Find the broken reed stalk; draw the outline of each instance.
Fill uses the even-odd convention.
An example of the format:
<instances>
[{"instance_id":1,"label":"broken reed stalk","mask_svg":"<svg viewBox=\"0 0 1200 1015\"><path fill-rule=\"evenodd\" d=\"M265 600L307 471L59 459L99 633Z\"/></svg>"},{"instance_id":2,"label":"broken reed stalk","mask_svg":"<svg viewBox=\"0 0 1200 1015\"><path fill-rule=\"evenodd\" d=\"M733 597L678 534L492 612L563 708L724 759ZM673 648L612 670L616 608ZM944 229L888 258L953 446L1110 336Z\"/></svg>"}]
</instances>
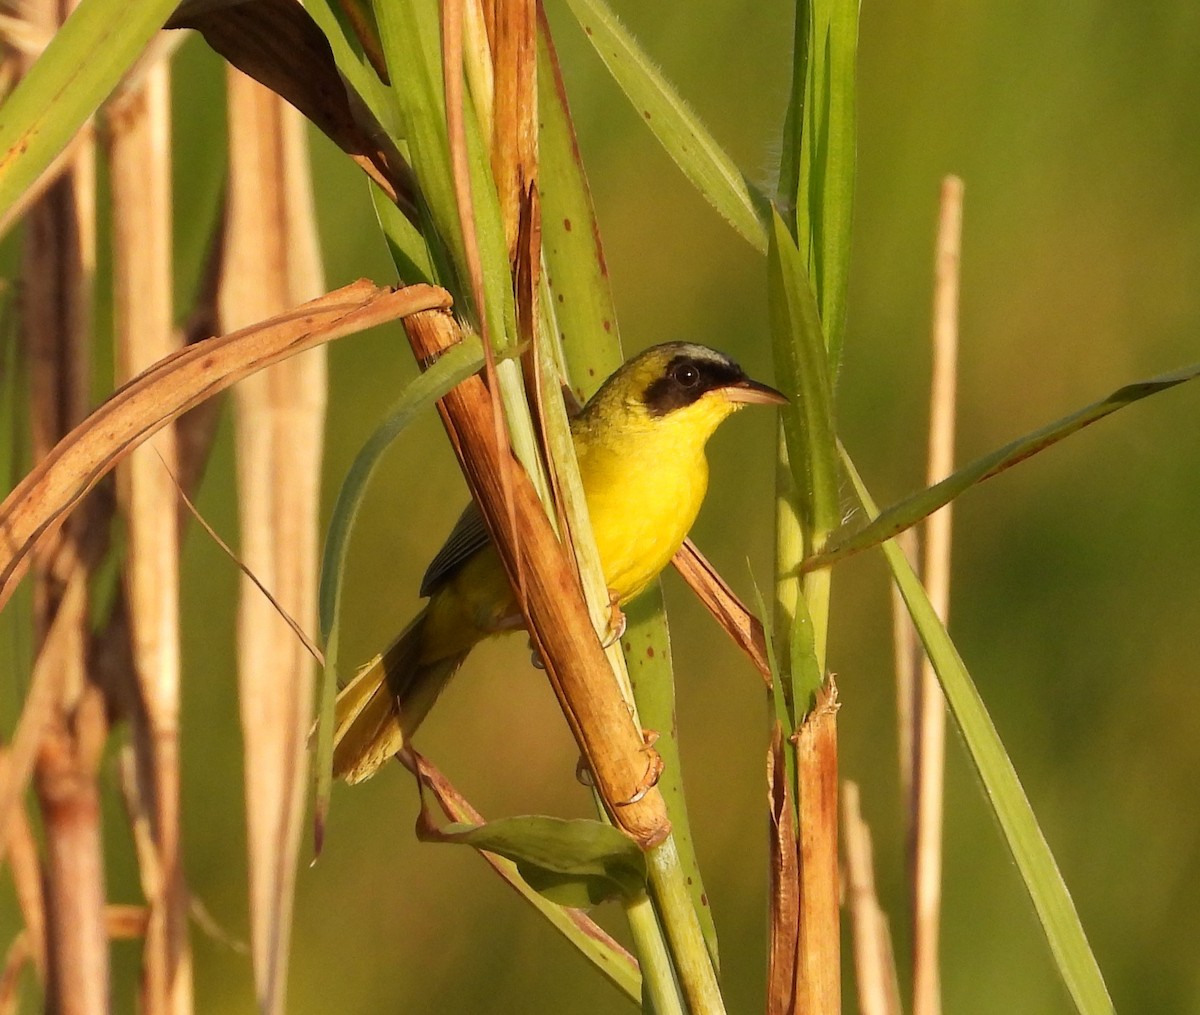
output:
<instances>
[{"instance_id":1,"label":"broken reed stalk","mask_svg":"<svg viewBox=\"0 0 1200 1015\"><path fill-rule=\"evenodd\" d=\"M537 178L538 160L537 92L536 73L537 5L531 0L486 0L484 16L490 42L493 87L491 165L501 209L510 262L515 262L523 197Z\"/></svg>"},{"instance_id":2,"label":"broken reed stalk","mask_svg":"<svg viewBox=\"0 0 1200 1015\"><path fill-rule=\"evenodd\" d=\"M479 374L471 376L437 403L445 428L511 580L519 567L525 578L527 628L612 821L645 849L664 841L671 830L663 801L650 779L657 758L631 720L588 615L575 574L525 473L518 468L510 468L513 509L521 539L516 547L507 537L506 508L499 474L504 467L493 427L491 396ZM449 313L433 311L406 318L405 326L419 364L426 368L443 352L462 340L458 325Z\"/></svg>"},{"instance_id":3,"label":"broken reed stalk","mask_svg":"<svg viewBox=\"0 0 1200 1015\"><path fill-rule=\"evenodd\" d=\"M245 749L245 786L249 858L251 945L259 1010L269 1015L286 1010L286 971L307 772L307 736L311 721L314 662L285 621L250 579L242 578L238 611L239 702ZM308 625L316 615L319 484L325 401L325 350L317 348L250 376L235 392L241 553L245 567L276 594L282 611ZM270 317L323 289L301 118L281 98L231 67L228 73L230 174L223 274L218 298L223 324L237 326Z\"/></svg>"},{"instance_id":4,"label":"broken reed stalk","mask_svg":"<svg viewBox=\"0 0 1200 1015\"><path fill-rule=\"evenodd\" d=\"M181 837L179 719L180 673L179 548L173 475L177 470L175 427L170 425L128 457L117 477L128 540L124 564L125 605L130 634L131 658L147 721L133 723L134 741L153 784L142 788L139 798L148 808L155 860L151 868L139 865L149 911L142 975L142 1008L145 1012L184 1015L192 1010L192 973L187 921L188 893L183 873ZM108 147L111 171L118 382L124 382L179 347L173 323L170 130L170 64L162 59L108 107Z\"/></svg>"},{"instance_id":5,"label":"broken reed stalk","mask_svg":"<svg viewBox=\"0 0 1200 1015\"><path fill-rule=\"evenodd\" d=\"M800 922L799 857L797 846L796 813L785 753L782 724L777 720L773 725L767 765L767 777L770 837L769 949L768 956L767 1015L791 1015L795 1009L797 946Z\"/></svg>"},{"instance_id":6,"label":"broken reed stalk","mask_svg":"<svg viewBox=\"0 0 1200 1015\"><path fill-rule=\"evenodd\" d=\"M870 830L862 816L858 784L848 781L843 784L843 820L846 860L846 884L847 906L853 919L853 942L859 1015L902 1015L891 938L886 918L876 895Z\"/></svg>"},{"instance_id":7,"label":"broken reed stalk","mask_svg":"<svg viewBox=\"0 0 1200 1015\"><path fill-rule=\"evenodd\" d=\"M818 694L813 707L793 736L799 789L798 826L799 873L797 955L795 974L795 1013L835 1013L841 1011L841 975L839 926L840 906L840 883L837 830L838 788L837 713L839 706L835 681L831 674Z\"/></svg>"},{"instance_id":8,"label":"broken reed stalk","mask_svg":"<svg viewBox=\"0 0 1200 1015\"><path fill-rule=\"evenodd\" d=\"M946 704L933 665L926 657L916 687L913 786L915 794L912 805L914 851L911 860L913 933L913 1015L939 1015L941 1008L938 958ZM927 485L932 486L953 472L955 431L958 299L963 187L961 180L949 175L942 184L936 256L933 325L933 365ZM932 604L944 624L948 618L952 529L951 505L947 505L926 519L923 579Z\"/></svg>"}]
</instances>

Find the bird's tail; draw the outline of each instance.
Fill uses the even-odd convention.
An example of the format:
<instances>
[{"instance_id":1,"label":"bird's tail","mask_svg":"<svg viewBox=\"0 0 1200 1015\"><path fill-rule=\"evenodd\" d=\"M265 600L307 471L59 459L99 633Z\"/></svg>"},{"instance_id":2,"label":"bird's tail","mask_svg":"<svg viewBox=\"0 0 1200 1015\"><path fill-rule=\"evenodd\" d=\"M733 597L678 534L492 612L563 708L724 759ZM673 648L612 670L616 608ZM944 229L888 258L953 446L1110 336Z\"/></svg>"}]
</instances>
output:
<instances>
[{"instance_id":1,"label":"bird's tail","mask_svg":"<svg viewBox=\"0 0 1200 1015\"><path fill-rule=\"evenodd\" d=\"M354 784L370 777L405 744L422 722L442 691L467 655L467 650L435 661L422 661L423 629L427 614L423 610L383 654L368 662L338 694L335 709L333 775Z\"/></svg>"}]
</instances>

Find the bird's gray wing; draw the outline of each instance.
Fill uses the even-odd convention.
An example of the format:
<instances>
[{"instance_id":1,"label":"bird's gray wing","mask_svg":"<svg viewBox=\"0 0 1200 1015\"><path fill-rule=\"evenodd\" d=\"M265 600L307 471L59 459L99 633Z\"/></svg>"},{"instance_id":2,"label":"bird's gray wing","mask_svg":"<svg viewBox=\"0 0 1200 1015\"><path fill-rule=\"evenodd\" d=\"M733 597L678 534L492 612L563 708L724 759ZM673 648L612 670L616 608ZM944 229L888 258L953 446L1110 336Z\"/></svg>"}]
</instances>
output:
<instances>
[{"instance_id":1,"label":"bird's gray wing","mask_svg":"<svg viewBox=\"0 0 1200 1015\"><path fill-rule=\"evenodd\" d=\"M422 580L420 591L422 597L430 596L452 577L462 564L490 542L490 536L476 504L472 499L463 511L447 539L429 565Z\"/></svg>"}]
</instances>

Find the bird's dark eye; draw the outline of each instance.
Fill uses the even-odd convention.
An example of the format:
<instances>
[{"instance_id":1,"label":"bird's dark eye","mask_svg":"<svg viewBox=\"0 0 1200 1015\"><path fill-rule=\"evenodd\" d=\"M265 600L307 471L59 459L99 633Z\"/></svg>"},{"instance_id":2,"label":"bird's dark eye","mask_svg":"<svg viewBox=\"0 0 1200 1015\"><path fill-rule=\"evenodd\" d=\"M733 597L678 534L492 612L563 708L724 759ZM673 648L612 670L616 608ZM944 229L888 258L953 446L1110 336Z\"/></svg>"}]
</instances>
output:
<instances>
[{"instance_id":1,"label":"bird's dark eye","mask_svg":"<svg viewBox=\"0 0 1200 1015\"><path fill-rule=\"evenodd\" d=\"M695 365L686 363L676 366L672 372L672 377L677 383L686 388L694 387L700 380L700 371Z\"/></svg>"}]
</instances>

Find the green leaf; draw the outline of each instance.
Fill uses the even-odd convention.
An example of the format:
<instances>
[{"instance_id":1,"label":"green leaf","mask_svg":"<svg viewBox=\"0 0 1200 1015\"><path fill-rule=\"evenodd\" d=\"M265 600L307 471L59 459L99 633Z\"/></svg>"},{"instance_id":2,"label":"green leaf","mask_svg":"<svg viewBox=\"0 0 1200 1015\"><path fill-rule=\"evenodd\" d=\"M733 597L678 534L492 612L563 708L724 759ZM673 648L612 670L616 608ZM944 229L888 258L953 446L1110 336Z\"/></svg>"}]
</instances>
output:
<instances>
[{"instance_id":1,"label":"green leaf","mask_svg":"<svg viewBox=\"0 0 1200 1015\"><path fill-rule=\"evenodd\" d=\"M542 204L542 252L550 298L542 301L544 311L550 318L548 339L558 344L577 399L583 403L622 362L618 323L589 186L579 152L554 47L542 22L539 33L538 67L539 139L539 182Z\"/></svg>"},{"instance_id":2,"label":"green leaf","mask_svg":"<svg viewBox=\"0 0 1200 1015\"><path fill-rule=\"evenodd\" d=\"M849 532L841 530L831 538L824 551L804 561L802 568L807 571L826 567L837 561L887 540L918 523L970 488L1041 452L1104 417L1140 400L1200 377L1200 363L1155 378L1126 385L1106 397L1014 441L962 468L944 480L904 500L881 513L867 524Z\"/></svg>"},{"instance_id":3,"label":"green leaf","mask_svg":"<svg viewBox=\"0 0 1200 1015\"><path fill-rule=\"evenodd\" d=\"M323 553L318 602L320 631L325 648L325 666L321 684L315 765L317 783L315 813L317 853L321 845L325 817L328 812L332 775L333 717L338 681L339 630L339 606L349 539L369 481L383 453L411 421L457 384L479 370L483 363L481 343L476 336L467 335L461 344L448 351L427 370L410 382L387 416L356 456L339 491L332 513Z\"/></svg>"},{"instance_id":4,"label":"green leaf","mask_svg":"<svg viewBox=\"0 0 1200 1015\"><path fill-rule=\"evenodd\" d=\"M680 864L686 879L704 938L714 967L719 970L718 942L715 924L705 891L691 832L684 789L675 710L675 684L669 631L659 583L626 607L628 625L622 643L641 722L645 728L659 733L654 748L663 760L664 768L657 785L666 803Z\"/></svg>"},{"instance_id":5,"label":"green leaf","mask_svg":"<svg viewBox=\"0 0 1200 1015\"><path fill-rule=\"evenodd\" d=\"M927 653L937 673L948 704L1016 864L1025 883L1060 972L1079 1012L1096 1015L1115 1011L1072 900L1012 764L961 657L929 601L924 589L899 546L890 540L883 545L884 554ZM865 510L872 516L878 511L845 450L841 458Z\"/></svg>"},{"instance_id":6,"label":"green leaf","mask_svg":"<svg viewBox=\"0 0 1200 1015\"><path fill-rule=\"evenodd\" d=\"M178 0L144 0L132 4L125 0L84 0L69 17L4 104L0 119L0 220L58 154L107 97L176 7Z\"/></svg>"},{"instance_id":7,"label":"green leaf","mask_svg":"<svg viewBox=\"0 0 1200 1015\"><path fill-rule=\"evenodd\" d=\"M482 266L484 307L475 309L473 295L464 281L469 277L450 158L442 73L440 33L437 4L422 0L399 3L377 0L374 7L394 94L401 111L404 134L428 219L424 232L439 282L452 292L460 315L469 310L486 318L493 347L499 353L515 343L516 328L506 239L485 144L481 137L469 90L464 90L466 132L474 221Z\"/></svg>"},{"instance_id":8,"label":"green leaf","mask_svg":"<svg viewBox=\"0 0 1200 1015\"><path fill-rule=\"evenodd\" d=\"M775 650L776 643L771 616L757 581L750 575L759 616L762 621L771 679L770 704L774 721L780 724L785 741L790 741L796 730L796 719L789 707L789 699L783 683L783 674L778 662ZM792 790L791 797L794 813L798 819L797 800L798 786L796 752L790 749L783 752L788 783Z\"/></svg>"},{"instance_id":9,"label":"green leaf","mask_svg":"<svg viewBox=\"0 0 1200 1015\"><path fill-rule=\"evenodd\" d=\"M693 185L742 237L761 253L766 250L765 202L670 84L666 81L603 0L566 0L588 38L640 116Z\"/></svg>"},{"instance_id":10,"label":"green leaf","mask_svg":"<svg viewBox=\"0 0 1200 1015\"><path fill-rule=\"evenodd\" d=\"M802 257L783 219L774 212L768 259L768 296L778 384L793 402L780 411L785 449L781 449L780 512L777 557L778 584L776 634L783 642L775 647L778 659L790 661L790 699L799 716L806 712L823 681L829 586L827 571L799 579L799 561L819 547L839 519L839 511L831 387L825 341Z\"/></svg>"},{"instance_id":11,"label":"green leaf","mask_svg":"<svg viewBox=\"0 0 1200 1015\"><path fill-rule=\"evenodd\" d=\"M856 154L856 93L855 76L859 10L859 0L799 0L796 6L796 46L792 93L784 134L786 150L781 173L780 198L795 209L794 235L805 255L827 341L832 374L836 374L845 327Z\"/></svg>"},{"instance_id":12,"label":"green leaf","mask_svg":"<svg viewBox=\"0 0 1200 1015\"><path fill-rule=\"evenodd\" d=\"M460 843L504 857L516 863L523 879L556 904L580 908L598 904L609 899L636 898L646 893L646 859L637 844L609 824L589 819L563 819L546 816L523 816L490 821L481 825L455 823L438 829L426 820L419 823L417 835L424 841Z\"/></svg>"},{"instance_id":13,"label":"green leaf","mask_svg":"<svg viewBox=\"0 0 1200 1015\"><path fill-rule=\"evenodd\" d=\"M368 62L361 56L355 46L347 36L343 26L344 7L340 4L335 8L326 0L309 0L306 9L325 35L330 45L337 67L353 91L366 105L371 115L387 132L393 141L399 144L404 135L398 105L393 93L380 79Z\"/></svg>"},{"instance_id":14,"label":"green leaf","mask_svg":"<svg viewBox=\"0 0 1200 1015\"><path fill-rule=\"evenodd\" d=\"M427 245L424 237L410 221L380 189L372 183L370 189L373 207L399 279L406 284L421 282L433 282L434 274Z\"/></svg>"}]
</instances>

